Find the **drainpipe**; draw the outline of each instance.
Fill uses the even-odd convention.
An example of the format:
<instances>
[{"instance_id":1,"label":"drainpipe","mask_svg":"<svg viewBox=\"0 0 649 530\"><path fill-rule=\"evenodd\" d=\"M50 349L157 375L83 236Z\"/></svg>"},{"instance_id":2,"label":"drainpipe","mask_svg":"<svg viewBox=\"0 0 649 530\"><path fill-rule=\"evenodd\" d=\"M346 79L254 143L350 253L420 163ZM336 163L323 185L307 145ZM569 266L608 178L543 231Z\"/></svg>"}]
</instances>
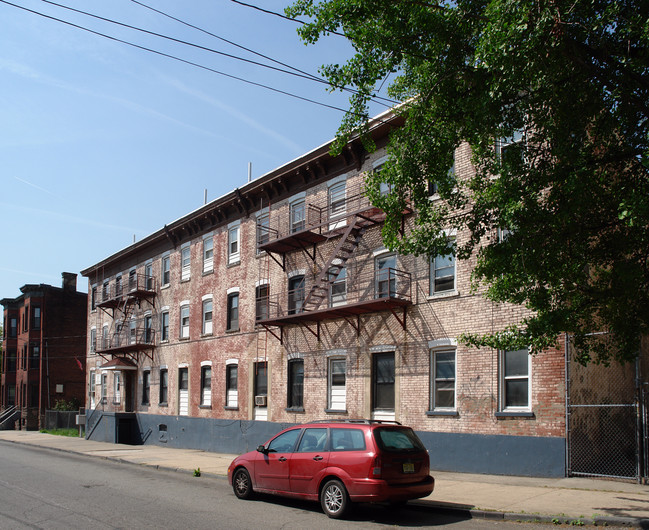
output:
<instances>
[{"instance_id":1,"label":"drainpipe","mask_svg":"<svg viewBox=\"0 0 649 530\"><path fill-rule=\"evenodd\" d=\"M566 476L569 476L570 470L570 447L569 443L570 425L570 394L569 396L570 388L570 353L569 355L570 339L569 334L566 332L564 336L565 378L565 456Z\"/></svg>"}]
</instances>

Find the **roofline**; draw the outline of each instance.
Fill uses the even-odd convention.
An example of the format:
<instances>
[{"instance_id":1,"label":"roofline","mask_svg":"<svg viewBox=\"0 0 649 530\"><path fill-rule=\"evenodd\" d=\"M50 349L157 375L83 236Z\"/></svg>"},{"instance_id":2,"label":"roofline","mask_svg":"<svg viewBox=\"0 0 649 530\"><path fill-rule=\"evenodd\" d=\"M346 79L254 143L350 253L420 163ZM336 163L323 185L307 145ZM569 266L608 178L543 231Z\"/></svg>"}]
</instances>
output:
<instances>
[{"instance_id":1,"label":"roofline","mask_svg":"<svg viewBox=\"0 0 649 530\"><path fill-rule=\"evenodd\" d=\"M94 273L118 260L128 257L149 246L169 239L174 242L173 232L180 231L193 221L207 216L213 219L213 213L221 207L226 207L233 205L240 206L254 195L263 195L268 193L267 187L272 187L273 183L281 181L282 177L289 177L304 168L310 169L309 165L330 158L330 149L335 139L333 139L251 181L209 202L168 224L140 240L119 250L95 264L80 271L82 276L89 277ZM369 135L380 138L388 134L391 129L401 125L400 116L394 113L392 108L369 120ZM360 134L355 134L345 147L352 152L355 144L360 144ZM223 224L225 220L220 220L213 224ZM254 212L260 208L254 208Z\"/></svg>"}]
</instances>

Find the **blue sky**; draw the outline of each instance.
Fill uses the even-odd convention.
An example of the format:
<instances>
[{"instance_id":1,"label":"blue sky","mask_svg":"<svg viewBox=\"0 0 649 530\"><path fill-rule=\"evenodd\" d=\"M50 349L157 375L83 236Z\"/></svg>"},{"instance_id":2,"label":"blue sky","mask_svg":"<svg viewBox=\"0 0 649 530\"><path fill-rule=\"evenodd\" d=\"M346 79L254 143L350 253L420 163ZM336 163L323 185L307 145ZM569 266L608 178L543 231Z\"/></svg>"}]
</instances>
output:
<instances>
[{"instance_id":1,"label":"blue sky","mask_svg":"<svg viewBox=\"0 0 649 530\"><path fill-rule=\"evenodd\" d=\"M19 296L21 286L28 283L60 284L62 271L80 271L202 205L206 188L209 201L247 182L248 162L252 163L253 179L330 140L335 135L342 113L120 43L0 2L0 213L2 240L0 267L0 298ZM235 43L314 74L323 63L341 62L352 53L343 37L333 36L315 46L305 46L296 34L297 23L227 0L143 0L144 4ZM14 4L189 61L335 107L347 108L347 94L327 92L324 85L84 16L39 0L10 0ZM137 4L132 0L60 0L60 4L198 45L265 63L272 63ZM268 10L282 12L288 1L248 0ZM79 276L78 289L87 290L87 282ZM385 110L376 106L374 115Z\"/></svg>"}]
</instances>

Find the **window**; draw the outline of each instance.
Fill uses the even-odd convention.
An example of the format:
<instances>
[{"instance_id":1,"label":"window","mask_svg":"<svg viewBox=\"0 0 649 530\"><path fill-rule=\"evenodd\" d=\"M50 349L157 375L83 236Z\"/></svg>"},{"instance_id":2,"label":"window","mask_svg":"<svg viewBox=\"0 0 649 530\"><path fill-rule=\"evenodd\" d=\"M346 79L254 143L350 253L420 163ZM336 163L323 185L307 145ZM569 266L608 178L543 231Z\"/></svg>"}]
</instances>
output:
<instances>
[{"instance_id":1,"label":"window","mask_svg":"<svg viewBox=\"0 0 649 530\"><path fill-rule=\"evenodd\" d=\"M229 227L228 232L228 264L235 264L240 262L240 226L238 222L236 225Z\"/></svg>"},{"instance_id":2,"label":"window","mask_svg":"<svg viewBox=\"0 0 649 530\"><path fill-rule=\"evenodd\" d=\"M16 350L8 350L6 353L6 371L9 372L15 372L16 370L16 357L17 353Z\"/></svg>"},{"instance_id":3,"label":"window","mask_svg":"<svg viewBox=\"0 0 649 530\"><path fill-rule=\"evenodd\" d=\"M150 401L150 371L146 370L142 374L142 405L149 405Z\"/></svg>"},{"instance_id":4,"label":"window","mask_svg":"<svg viewBox=\"0 0 649 530\"><path fill-rule=\"evenodd\" d=\"M290 222L291 224L290 229L291 233L295 233L304 230L306 225L305 210L305 203L304 199L300 199L302 200L295 201L290 204Z\"/></svg>"},{"instance_id":5,"label":"window","mask_svg":"<svg viewBox=\"0 0 649 530\"><path fill-rule=\"evenodd\" d=\"M454 240L450 239L448 244L449 252L443 255L438 255L431 259L430 264L430 295L450 292L454 292L456 288L455 282L456 278L456 263L453 248Z\"/></svg>"},{"instance_id":6,"label":"window","mask_svg":"<svg viewBox=\"0 0 649 530\"><path fill-rule=\"evenodd\" d=\"M303 305L305 297L305 279L304 275L297 275L290 278L288 284L288 313L291 314L301 313L303 309Z\"/></svg>"},{"instance_id":7,"label":"window","mask_svg":"<svg viewBox=\"0 0 649 530\"><path fill-rule=\"evenodd\" d=\"M304 384L304 363L303 359L293 359L288 362L288 386L287 407L293 409L303 409Z\"/></svg>"},{"instance_id":8,"label":"window","mask_svg":"<svg viewBox=\"0 0 649 530\"><path fill-rule=\"evenodd\" d=\"M97 332L96 328L92 328L91 330L90 341L89 349L91 353L94 353L96 350Z\"/></svg>"},{"instance_id":9,"label":"window","mask_svg":"<svg viewBox=\"0 0 649 530\"><path fill-rule=\"evenodd\" d=\"M428 180L428 193L429 197L433 198L437 198L439 191L439 186L437 181L432 180ZM456 178L455 171L455 155L454 155L452 164L450 168L447 173L448 179L454 182Z\"/></svg>"},{"instance_id":10,"label":"window","mask_svg":"<svg viewBox=\"0 0 649 530\"><path fill-rule=\"evenodd\" d=\"M302 430L298 428L286 432L277 436L277 437L270 441L268 445L268 452L285 453L292 452L301 431Z\"/></svg>"},{"instance_id":11,"label":"window","mask_svg":"<svg viewBox=\"0 0 649 530\"><path fill-rule=\"evenodd\" d=\"M238 364L226 364L226 407L237 408L238 406Z\"/></svg>"},{"instance_id":12,"label":"window","mask_svg":"<svg viewBox=\"0 0 649 530\"><path fill-rule=\"evenodd\" d=\"M456 354L455 350L446 350L442 351L431 351L433 372L431 397L431 410L444 409L454 410L456 406L455 402L456 366Z\"/></svg>"},{"instance_id":13,"label":"window","mask_svg":"<svg viewBox=\"0 0 649 530\"><path fill-rule=\"evenodd\" d=\"M263 320L269 318L269 288L268 284L264 284L256 287L256 320Z\"/></svg>"},{"instance_id":14,"label":"window","mask_svg":"<svg viewBox=\"0 0 649 530\"><path fill-rule=\"evenodd\" d=\"M178 369L178 414L181 416L185 416L189 414L189 380L188 367L183 366Z\"/></svg>"},{"instance_id":15,"label":"window","mask_svg":"<svg viewBox=\"0 0 649 530\"><path fill-rule=\"evenodd\" d=\"M186 281L190 279L191 273L191 247L187 244L181 248L181 281Z\"/></svg>"},{"instance_id":16,"label":"window","mask_svg":"<svg viewBox=\"0 0 649 530\"><path fill-rule=\"evenodd\" d=\"M378 298L393 297L396 293L396 255L392 254L378 257L375 259L376 297Z\"/></svg>"},{"instance_id":17,"label":"window","mask_svg":"<svg viewBox=\"0 0 649 530\"><path fill-rule=\"evenodd\" d=\"M208 335L212 334L213 303L212 298L208 298L203 300L202 309L202 335Z\"/></svg>"},{"instance_id":18,"label":"window","mask_svg":"<svg viewBox=\"0 0 649 530\"><path fill-rule=\"evenodd\" d=\"M38 306L33 306L32 309L32 329L39 329L41 326L41 308Z\"/></svg>"},{"instance_id":19,"label":"window","mask_svg":"<svg viewBox=\"0 0 649 530\"><path fill-rule=\"evenodd\" d=\"M525 138L524 130L519 129L518 130L514 130L511 136L498 138L495 144L496 156L499 163L504 164L520 162L523 157L523 150Z\"/></svg>"},{"instance_id":20,"label":"window","mask_svg":"<svg viewBox=\"0 0 649 530\"><path fill-rule=\"evenodd\" d=\"M213 266L214 244L213 235L211 232L208 236L203 239L203 273L213 272Z\"/></svg>"},{"instance_id":21,"label":"window","mask_svg":"<svg viewBox=\"0 0 649 530\"><path fill-rule=\"evenodd\" d=\"M101 378L101 401L102 403L106 403L107 397L107 375L106 373L102 373Z\"/></svg>"},{"instance_id":22,"label":"window","mask_svg":"<svg viewBox=\"0 0 649 530\"><path fill-rule=\"evenodd\" d=\"M121 372L115 370L114 375L114 397L113 402L118 405L121 401Z\"/></svg>"},{"instance_id":23,"label":"window","mask_svg":"<svg viewBox=\"0 0 649 530\"><path fill-rule=\"evenodd\" d=\"M346 180L335 184L329 187L329 199L330 217L332 218L337 217L345 213L346 209Z\"/></svg>"},{"instance_id":24,"label":"window","mask_svg":"<svg viewBox=\"0 0 649 530\"><path fill-rule=\"evenodd\" d=\"M360 429L342 428L336 428L331 429L331 448L335 451L357 451L366 449L364 431Z\"/></svg>"},{"instance_id":25,"label":"window","mask_svg":"<svg viewBox=\"0 0 649 530\"><path fill-rule=\"evenodd\" d=\"M9 338L16 338L17 334L18 322L16 317L11 317L9 320L10 324L9 325Z\"/></svg>"},{"instance_id":26,"label":"window","mask_svg":"<svg viewBox=\"0 0 649 530\"><path fill-rule=\"evenodd\" d=\"M346 268L339 265L330 268L328 272L330 287L329 297L331 306L337 306L345 303L347 291L346 286L347 286L346 279Z\"/></svg>"},{"instance_id":27,"label":"window","mask_svg":"<svg viewBox=\"0 0 649 530\"><path fill-rule=\"evenodd\" d=\"M102 328L102 349L108 349L110 345L109 340L109 328L107 324L104 324Z\"/></svg>"},{"instance_id":28,"label":"window","mask_svg":"<svg viewBox=\"0 0 649 530\"><path fill-rule=\"evenodd\" d=\"M180 338L189 338L189 304L183 304L180 308Z\"/></svg>"},{"instance_id":29,"label":"window","mask_svg":"<svg viewBox=\"0 0 649 530\"><path fill-rule=\"evenodd\" d=\"M115 281L115 295L117 296L121 296L122 294L122 278L121 274L116 276Z\"/></svg>"},{"instance_id":30,"label":"window","mask_svg":"<svg viewBox=\"0 0 649 530\"><path fill-rule=\"evenodd\" d=\"M145 289L148 291L153 291L154 289L153 266L150 262L145 265L144 273L145 277Z\"/></svg>"},{"instance_id":31,"label":"window","mask_svg":"<svg viewBox=\"0 0 649 530\"><path fill-rule=\"evenodd\" d=\"M306 428L296 451L299 453L302 452L321 452L326 449L327 439L327 428Z\"/></svg>"},{"instance_id":32,"label":"window","mask_svg":"<svg viewBox=\"0 0 649 530\"><path fill-rule=\"evenodd\" d=\"M514 351L503 351L500 353L501 371L501 411L529 411L531 407L530 400L530 358L527 348Z\"/></svg>"},{"instance_id":33,"label":"window","mask_svg":"<svg viewBox=\"0 0 649 530\"><path fill-rule=\"evenodd\" d=\"M167 405L168 400L168 368L161 368L160 371L159 397L159 404Z\"/></svg>"},{"instance_id":34,"label":"window","mask_svg":"<svg viewBox=\"0 0 649 530\"><path fill-rule=\"evenodd\" d=\"M137 340L137 322L135 318L131 318L129 322L129 344L136 344Z\"/></svg>"},{"instance_id":35,"label":"window","mask_svg":"<svg viewBox=\"0 0 649 530\"><path fill-rule=\"evenodd\" d=\"M267 396L268 391L267 382L267 362L255 362L254 371L255 369L254 378L254 396Z\"/></svg>"},{"instance_id":36,"label":"window","mask_svg":"<svg viewBox=\"0 0 649 530\"><path fill-rule=\"evenodd\" d=\"M95 370L90 370L89 375L89 381L88 390L90 405L91 408L94 408L95 404L95 391L96 379Z\"/></svg>"},{"instance_id":37,"label":"window","mask_svg":"<svg viewBox=\"0 0 649 530\"><path fill-rule=\"evenodd\" d=\"M161 341L169 341L169 310L163 310L161 314Z\"/></svg>"},{"instance_id":38,"label":"window","mask_svg":"<svg viewBox=\"0 0 649 530\"><path fill-rule=\"evenodd\" d=\"M7 387L7 405L9 406L13 406L16 404L15 399L16 388L14 384L8 384Z\"/></svg>"},{"instance_id":39,"label":"window","mask_svg":"<svg viewBox=\"0 0 649 530\"><path fill-rule=\"evenodd\" d=\"M40 346L37 344L32 344L31 347L29 362L29 369L38 369L40 364Z\"/></svg>"},{"instance_id":40,"label":"window","mask_svg":"<svg viewBox=\"0 0 649 530\"><path fill-rule=\"evenodd\" d=\"M97 287L98 286L94 285L91 288L91 311L95 311L96 309L97 295Z\"/></svg>"},{"instance_id":41,"label":"window","mask_svg":"<svg viewBox=\"0 0 649 530\"><path fill-rule=\"evenodd\" d=\"M102 301L104 302L108 300L109 296L109 281L107 280L103 283L102 288Z\"/></svg>"},{"instance_id":42,"label":"window","mask_svg":"<svg viewBox=\"0 0 649 530\"><path fill-rule=\"evenodd\" d=\"M162 256L161 265L161 275L162 287L170 285L170 256Z\"/></svg>"},{"instance_id":43,"label":"window","mask_svg":"<svg viewBox=\"0 0 649 530\"><path fill-rule=\"evenodd\" d=\"M260 246L268 243L270 238L270 234L269 213L266 211L258 214L257 219L256 229L257 239L257 245ZM256 251L259 253L259 249Z\"/></svg>"},{"instance_id":44,"label":"window","mask_svg":"<svg viewBox=\"0 0 649 530\"><path fill-rule=\"evenodd\" d=\"M211 365L205 365L201 367L201 399L200 406L211 406L211 385L212 369Z\"/></svg>"},{"instance_id":45,"label":"window","mask_svg":"<svg viewBox=\"0 0 649 530\"><path fill-rule=\"evenodd\" d=\"M138 282L137 273L136 269L132 269L129 271L128 286L129 292L131 292L137 290L139 286L138 287Z\"/></svg>"},{"instance_id":46,"label":"window","mask_svg":"<svg viewBox=\"0 0 649 530\"><path fill-rule=\"evenodd\" d=\"M328 409L342 411L346 410L346 360L342 358L330 358L328 369Z\"/></svg>"},{"instance_id":47,"label":"window","mask_svg":"<svg viewBox=\"0 0 649 530\"><path fill-rule=\"evenodd\" d=\"M144 340L145 344L153 344L152 316L150 314L146 314L144 318Z\"/></svg>"},{"instance_id":48,"label":"window","mask_svg":"<svg viewBox=\"0 0 649 530\"><path fill-rule=\"evenodd\" d=\"M373 410L390 411L394 411L395 401L395 367L394 352L389 352L385 353L375 353L373 359L372 386Z\"/></svg>"},{"instance_id":49,"label":"window","mask_svg":"<svg viewBox=\"0 0 649 530\"><path fill-rule=\"evenodd\" d=\"M227 295L227 331L235 331L239 329L239 292L234 292Z\"/></svg>"}]
</instances>

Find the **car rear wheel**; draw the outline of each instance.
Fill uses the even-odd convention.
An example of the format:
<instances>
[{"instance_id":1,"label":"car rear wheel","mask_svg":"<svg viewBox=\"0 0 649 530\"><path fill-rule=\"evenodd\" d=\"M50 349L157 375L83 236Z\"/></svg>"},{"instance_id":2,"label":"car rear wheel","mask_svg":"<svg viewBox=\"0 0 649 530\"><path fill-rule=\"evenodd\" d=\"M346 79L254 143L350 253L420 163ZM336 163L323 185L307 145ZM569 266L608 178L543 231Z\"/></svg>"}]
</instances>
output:
<instances>
[{"instance_id":1,"label":"car rear wheel","mask_svg":"<svg viewBox=\"0 0 649 530\"><path fill-rule=\"evenodd\" d=\"M329 518L342 518L347 511L349 506L349 500L347 492L342 482L336 479L332 479L327 482L322 489L320 495L320 500L323 511Z\"/></svg>"},{"instance_id":2,"label":"car rear wheel","mask_svg":"<svg viewBox=\"0 0 649 530\"><path fill-rule=\"evenodd\" d=\"M236 497L240 499L248 499L252 496L253 492L250 476L245 468L240 468L235 471L232 481L233 490Z\"/></svg>"}]
</instances>

